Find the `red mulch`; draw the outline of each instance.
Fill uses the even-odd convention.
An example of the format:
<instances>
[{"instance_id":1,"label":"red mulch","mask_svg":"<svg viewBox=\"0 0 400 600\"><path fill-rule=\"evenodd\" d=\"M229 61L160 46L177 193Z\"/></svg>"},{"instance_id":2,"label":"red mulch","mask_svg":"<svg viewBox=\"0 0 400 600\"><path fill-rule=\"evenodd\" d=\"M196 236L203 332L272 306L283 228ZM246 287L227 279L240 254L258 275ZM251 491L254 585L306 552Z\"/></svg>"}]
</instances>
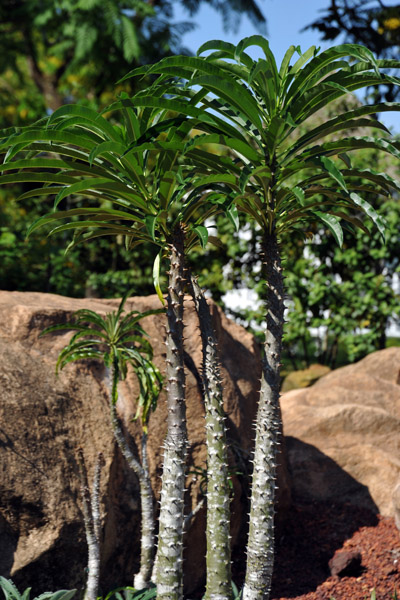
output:
<instances>
[{"instance_id":1,"label":"red mulch","mask_svg":"<svg viewBox=\"0 0 400 600\"><path fill-rule=\"evenodd\" d=\"M340 505L321 503L292 506L283 530L276 543L275 565L270 600L353 600L370 600L372 588L376 590L376 600L392 600L395 589L400 599L400 533L395 526L394 519L377 515L367 509L363 509L350 504ZM328 564L333 555L343 550L358 550L361 554L362 560L361 567L351 576L331 577ZM233 563L233 579L240 586L243 582L245 567L242 553Z\"/></svg>"},{"instance_id":2,"label":"red mulch","mask_svg":"<svg viewBox=\"0 0 400 600\"><path fill-rule=\"evenodd\" d=\"M369 600L372 589L375 588L377 600L392 600L395 588L400 597L400 533L395 526L394 519L375 515L369 511L350 505L330 505L318 503L293 507L285 526L283 534L277 544L271 600L329 600L333 597L337 600ZM362 557L361 568L351 576L339 577L330 576L328 563L334 554L343 550L358 550Z\"/></svg>"}]
</instances>

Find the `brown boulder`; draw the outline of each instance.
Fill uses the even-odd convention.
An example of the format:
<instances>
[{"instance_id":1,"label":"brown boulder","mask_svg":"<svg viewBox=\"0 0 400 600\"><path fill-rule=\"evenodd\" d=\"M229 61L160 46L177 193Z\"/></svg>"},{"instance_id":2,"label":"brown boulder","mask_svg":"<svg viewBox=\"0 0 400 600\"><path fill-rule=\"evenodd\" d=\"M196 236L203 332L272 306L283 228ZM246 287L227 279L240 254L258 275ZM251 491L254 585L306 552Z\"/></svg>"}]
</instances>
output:
<instances>
[{"instance_id":1,"label":"brown boulder","mask_svg":"<svg viewBox=\"0 0 400 600\"><path fill-rule=\"evenodd\" d=\"M306 501L315 500L358 504L388 516L394 516L392 494L400 473L400 348L390 348L372 354L355 364L338 369L322 378L313 387L288 392L281 397L282 416L288 451L289 464L293 479L293 494Z\"/></svg>"},{"instance_id":2,"label":"brown boulder","mask_svg":"<svg viewBox=\"0 0 400 600\"><path fill-rule=\"evenodd\" d=\"M0 408L0 449L2 454L0 472L0 574L12 577L21 589L33 584L35 593L50 589L81 587L85 579L86 549L77 476L76 449L83 446L87 470L91 479L97 453L101 451L105 458L102 479L103 538L102 553L103 591L130 582L138 567L140 512L136 477L127 468L110 432L106 381L103 366L97 363L82 362L68 365L57 378L54 371L57 355L72 334L64 332L38 337L45 327L70 320L74 311L82 307L104 313L117 307L119 300L75 299L39 293L0 292L0 379L3 393ZM229 437L232 446L231 461L243 474L253 443L253 423L256 410L260 361L253 337L227 318L216 306L211 305L219 342ZM204 413L200 387L201 349L197 318L191 303L186 301L185 347L187 355L187 408L190 464L205 468ZM187 591L192 591L203 582L205 562L205 512L202 508L187 535L185 564ZM163 394L157 409L151 417L149 431L149 461L155 498L159 496L163 439L166 431L166 406ZM132 443L140 447L140 425L131 419L135 413L136 383L132 376L122 383L118 410L132 436ZM232 533L234 546L241 542L246 525L247 493L244 476L234 478L235 493L232 503ZM164 342L165 316L157 315L143 319L143 325L153 343L155 363L163 370L165 354ZM281 515L290 501L287 474L283 465L278 476ZM131 298L125 307L142 311L159 307L157 296L145 298ZM189 474L187 510L195 506L200 496L200 481Z\"/></svg>"}]
</instances>

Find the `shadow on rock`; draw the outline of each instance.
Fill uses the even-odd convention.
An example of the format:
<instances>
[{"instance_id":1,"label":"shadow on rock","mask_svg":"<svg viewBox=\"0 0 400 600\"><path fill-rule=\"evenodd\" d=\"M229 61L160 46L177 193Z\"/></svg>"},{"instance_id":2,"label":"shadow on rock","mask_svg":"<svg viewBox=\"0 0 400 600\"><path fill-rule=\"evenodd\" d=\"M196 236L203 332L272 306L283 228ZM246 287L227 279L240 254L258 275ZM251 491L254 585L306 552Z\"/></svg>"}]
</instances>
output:
<instances>
[{"instance_id":1,"label":"shadow on rock","mask_svg":"<svg viewBox=\"0 0 400 600\"><path fill-rule=\"evenodd\" d=\"M286 437L290 469L293 479L293 504L287 518L282 536L277 540L274 572L271 598L292 598L313 591L330 576L328 563L335 553L360 527L377 525L378 509L370 495L367 487L359 483L331 459L316 448L293 437Z\"/></svg>"}]
</instances>

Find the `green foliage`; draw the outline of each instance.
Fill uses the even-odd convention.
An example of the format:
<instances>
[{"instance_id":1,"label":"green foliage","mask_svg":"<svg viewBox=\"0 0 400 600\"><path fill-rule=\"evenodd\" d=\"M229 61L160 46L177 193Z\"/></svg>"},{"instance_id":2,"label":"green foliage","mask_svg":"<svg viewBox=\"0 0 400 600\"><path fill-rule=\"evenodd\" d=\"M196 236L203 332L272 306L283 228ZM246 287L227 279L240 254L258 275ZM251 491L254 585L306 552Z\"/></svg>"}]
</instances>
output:
<instances>
[{"instance_id":1,"label":"green foliage","mask_svg":"<svg viewBox=\"0 0 400 600\"><path fill-rule=\"evenodd\" d=\"M399 194L399 182L387 166L390 158L397 162L399 157L398 142L381 137L363 135L367 126L377 131L386 129L371 116L377 111L399 110L399 104L382 104L366 107L348 101L346 93L369 84L379 85L385 78L375 76L375 67L385 67L385 61L376 62L366 50L354 45L343 45L318 54L312 48L301 56L293 67L289 68L289 62L296 49L290 48L278 72L266 42L255 36L242 42L236 49L229 44L214 41L204 45L200 51L215 50L206 59L179 57L164 60L149 70L159 74L163 87L173 66L187 82L185 91L176 90L176 99L184 94L225 117L223 123L215 118L214 127L202 121L203 141L215 141L215 127L220 129L219 142L233 148L236 159L232 172L235 178L237 165L241 165L238 189L225 176L225 184L230 186L237 208L254 220L260 229L276 230L287 257L288 285L293 307L287 334L287 341L301 340L305 348L311 341L310 327L329 326L329 335L334 347L319 351L320 361L333 363L339 342L345 343L347 356L354 360L384 344L384 332L389 321L398 311L398 302L391 285L398 255L398 210L395 202L382 204L378 195ZM386 225L375 209L380 204L388 220L388 245L383 247L363 214L370 219L382 237ZM349 262L346 273L327 275L332 252ZM315 237L312 249L318 244L321 250L314 260L301 257L303 246L301 238ZM257 252L247 252L249 280L261 287L256 260ZM266 59L253 60L245 53L246 45L260 44ZM343 227L349 231L343 251L331 245L329 236L319 235L325 226L339 246L343 245ZM336 100L330 116L316 120L321 110ZM263 85L263 75L270 68L274 88ZM147 92L136 96L138 102L151 102ZM347 52L360 62L351 65L344 59ZM340 140L337 135L350 129L353 136ZM203 91L195 95L191 92L193 85L203 85ZM391 265L388 275L382 276L380 267ZM349 282L339 289L337 275ZM360 275L355 275L356 286L350 282L356 267ZM236 270L243 278L243 264ZM247 314L248 320L254 319L258 314ZM236 60L238 64L221 60L224 58ZM218 98L207 97L206 92L214 93ZM178 110L177 103L171 102L171 108ZM235 131L231 130L227 121L235 125ZM337 98L347 99L339 106ZM272 158L273 152L278 158L275 164ZM380 158L384 152L388 158L384 161ZM252 145L243 146L247 138ZM248 93L246 86L250 86L253 94ZM292 355L299 350L292 346ZM368 326L369 336L363 335ZM329 307L329 318L324 316Z\"/></svg>"},{"instance_id":2,"label":"green foliage","mask_svg":"<svg viewBox=\"0 0 400 600\"><path fill-rule=\"evenodd\" d=\"M76 331L65 348L59 354L56 366L56 372L72 362L85 359L99 359L109 368L114 367L117 380L126 378L128 365L132 366L138 381L140 389L136 419L140 414L143 428L146 429L151 410L155 409L162 386L163 379L159 370L151 361L153 354L151 343L146 339L146 333L138 322L147 316L162 313L164 309L150 310L142 313L136 310L123 314L124 306L129 294L128 292L121 300L118 310L110 312L103 317L94 311L82 308L74 313L74 322L52 326L44 330L41 335L61 331ZM113 403L117 402L117 391L114 385Z\"/></svg>"},{"instance_id":3,"label":"green foliage","mask_svg":"<svg viewBox=\"0 0 400 600\"><path fill-rule=\"evenodd\" d=\"M357 184L364 189L365 198L378 209L387 224L386 243L382 245L378 231L367 234L361 230L355 230L352 236L347 236L342 248L332 246L329 239L320 231L316 231L313 240L306 243L304 252L303 244L293 241L286 245L287 290L290 298L286 328L285 341L293 357L303 354L306 365L316 361L333 367L341 363L340 350L347 361L353 362L374 351L386 347L386 332L390 324L399 322L400 314L398 293L396 289L396 278L400 270L400 215L398 199L383 199L366 186L361 178ZM374 151L362 151L354 158L360 166L372 164L383 172L397 174L398 168L396 163ZM309 352L301 352L307 345Z\"/></svg>"},{"instance_id":4,"label":"green foliage","mask_svg":"<svg viewBox=\"0 0 400 600\"><path fill-rule=\"evenodd\" d=\"M377 106L361 106L333 118L303 135L298 133L300 126L324 106L348 93L369 85L379 85L387 76L376 71L385 66L385 61L376 61L368 49L350 43L335 47L318 54L315 48L310 48L289 69L289 62L297 49L290 47L279 70L264 38L253 36L244 40L236 47L221 41L210 42L200 47L199 54L212 51L206 58L168 57L146 71L159 75L160 79L153 87L152 96L146 91L135 96L135 103L156 107L161 104L158 97L165 89L165 82L172 72L187 81L184 90L169 86L168 91L176 96L162 104L189 117L199 118L192 108L183 108L180 100L183 94L207 111L207 120L203 117L197 127L203 130L202 143L218 141L234 150L237 162L225 166L224 176L217 176L222 185L229 186L237 208L252 217L261 229L273 230L280 236L289 230L306 232L310 222L319 222L328 228L340 246L343 239L342 223L349 229L360 227L368 231L357 216L363 213L369 217L383 235L384 223L354 183L352 177L360 176L360 171L352 167L350 153L365 148L381 150L398 158L400 154L396 145L383 138L357 136L331 141L323 141L331 134L362 126L385 130L383 125L369 116L379 110ZM399 190L399 183L386 174L365 171L362 176L386 193L389 188ZM251 45L259 48L265 56L255 61L244 51ZM400 105L396 104L386 108L400 111ZM129 76L139 75L144 71L136 69ZM194 86L200 86L201 92L192 91ZM352 57L352 64L344 59Z\"/></svg>"},{"instance_id":5,"label":"green foliage","mask_svg":"<svg viewBox=\"0 0 400 600\"><path fill-rule=\"evenodd\" d=\"M155 584L151 584L149 588L144 590L136 590L135 588L128 586L117 588L109 592L104 598L104 600L151 600L156 597L157 592Z\"/></svg>"},{"instance_id":6,"label":"green foliage","mask_svg":"<svg viewBox=\"0 0 400 600\"><path fill-rule=\"evenodd\" d=\"M0 169L3 173L0 183L26 182L41 185L23 193L19 201L50 195L54 197L54 210L39 218L31 226L28 233L32 234L40 227L50 228L49 234L60 233L64 235L74 229L74 238L68 250L75 250L79 243L109 236L124 243L126 252L131 252L140 244L155 245L160 253L154 272L154 283L161 298L159 282L161 259L167 251L175 229L179 223L185 223L186 249L190 250L199 245L204 246L207 242L219 243L214 236L208 236L204 221L222 210L219 205L220 193L213 193L211 203L206 203L204 191L213 182L207 175L208 166L214 159L205 152L200 155L204 164L193 167L193 157L199 154L195 142L188 136L191 124L180 117L170 117L168 101L165 107L149 109L136 107L125 95L107 108L105 112L122 117L121 125L86 107L67 105L57 110L45 122L44 126L35 125L21 130L14 130L0 142L0 148L8 149L6 159ZM60 209L64 199L73 196L67 200L65 211ZM195 110L193 114L201 116L201 111Z\"/></svg>"},{"instance_id":7,"label":"green foliage","mask_svg":"<svg viewBox=\"0 0 400 600\"><path fill-rule=\"evenodd\" d=\"M304 29L316 29L321 35L323 40L332 41L340 37L348 42L363 44L381 58L398 59L400 47L400 19L399 14L400 4L388 6L378 0L330 0L328 7L324 10L322 15ZM388 84L379 95L384 97L388 101L392 101L399 97L399 93L394 86Z\"/></svg>"},{"instance_id":8,"label":"green foliage","mask_svg":"<svg viewBox=\"0 0 400 600\"><path fill-rule=\"evenodd\" d=\"M4 0L0 7L0 87L2 91L0 103L0 127L32 121L44 115L48 107L52 110L67 102L79 102L95 108L106 105L110 100L110 93L114 94L114 82L126 73L132 66L159 59L174 52L189 52L181 46L182 34L194 28L194 22L173 22L173 8L170 0L159 0L155 6L144 0L64 0L58 3L48 0L39 3L33 0L15 3L11 0ZM235 28L243 14L249 16L259 29L264 25L265 19L255 1L224 0L210 3L221 13L227 29ZM180 0L193 17L202 4L202 0Z\"/></svg>"},{"instance_id":9,"label":"green foliage","mask_svg":"<svg viewBox=\"0 0 400 600\"><path fill-rule=\"evenodd\" d=\"M5 596L5 600L30 600L30 596L31 588L27 588L22 594L18 591L16 587L12 581L0 576L0 586ZM70 600L75 595L76 591L75 589L73 590L61 590L54 592L46 592L39 595L35 600Z\"/></svg>"}]
</instances>

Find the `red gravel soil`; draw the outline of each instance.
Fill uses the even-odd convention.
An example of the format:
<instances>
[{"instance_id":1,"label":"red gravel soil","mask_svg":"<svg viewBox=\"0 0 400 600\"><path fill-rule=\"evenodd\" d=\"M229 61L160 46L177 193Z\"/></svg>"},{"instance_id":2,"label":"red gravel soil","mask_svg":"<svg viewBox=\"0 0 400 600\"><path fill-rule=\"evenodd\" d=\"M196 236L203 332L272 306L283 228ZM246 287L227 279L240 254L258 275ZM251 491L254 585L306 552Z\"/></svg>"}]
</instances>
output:
<instances>
[{"instance_id":1,"label":"red gravel soil","mask_svg":"<svg viewBox=\"0 0 400 600\"><path fill-rule=\"evenodd\" d=\"M373 589L376 593L376 600L392 600L396 589L400 599L400 533L395 526L394 519L382 517L364 509L350 505L336 505L317 503L293 507L287 521L281 538L277 541L275 565L272 587L271 600L349 600L369 600ZM342 551L360 551L362 560L361 566L350 574L342 577L330 575L328 563L331 558Z\"/></svg>"}]
</instances>

